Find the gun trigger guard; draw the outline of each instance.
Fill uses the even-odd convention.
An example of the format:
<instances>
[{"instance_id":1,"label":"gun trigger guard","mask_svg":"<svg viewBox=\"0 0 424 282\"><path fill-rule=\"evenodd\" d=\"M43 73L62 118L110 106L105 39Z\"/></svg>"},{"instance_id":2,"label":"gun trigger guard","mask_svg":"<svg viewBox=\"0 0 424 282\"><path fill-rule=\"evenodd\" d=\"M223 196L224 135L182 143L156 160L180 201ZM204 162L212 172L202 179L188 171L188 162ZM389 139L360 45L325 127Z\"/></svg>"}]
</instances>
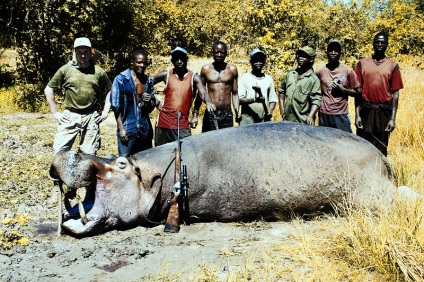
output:
<instances>
[{"instance_id":1,"label":"gun trigger guard","mask_svg":"<svg viewBox=\"0 0 424 282\"><path fill-rule=\"evenodd\" d=\"M174 185L174 189L172 193L175 195L179 195L181 188L180 182L176 182Z\"/></svg>"}]
</instances>

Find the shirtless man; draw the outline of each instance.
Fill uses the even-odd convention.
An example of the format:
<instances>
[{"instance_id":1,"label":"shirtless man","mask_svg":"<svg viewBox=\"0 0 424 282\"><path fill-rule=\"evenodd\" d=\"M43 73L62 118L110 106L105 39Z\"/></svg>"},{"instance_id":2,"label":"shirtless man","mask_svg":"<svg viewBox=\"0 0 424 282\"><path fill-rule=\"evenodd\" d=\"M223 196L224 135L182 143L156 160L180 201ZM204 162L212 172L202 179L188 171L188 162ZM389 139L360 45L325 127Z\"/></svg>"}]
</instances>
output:
<instances>
[{"instance_id":1,"label":"shirtless man","mask_svg":"<svg viewBox=\"0 0 424 282\"><path fill-rule=\"evenodd\" d=\"M231 109L231 102L235 112L236 121L238 121L238 116L239 100L237 83L238 79L238 71L236 66L224 62L227 55L227 47L225 43L219 41L214 44L212 49L214 61L212 64L208 64L202 67L200 75L203 83L207 88L212 103L216 106L216 110L213 115L206 111L203 120L202 132L205 132L222 128L233 127L233 115ZM198 121L198 111L202 103L201 97L196 97L193 113L193 116L190 122L191 127L196 128Z\"/></svg>"}]
</instances>

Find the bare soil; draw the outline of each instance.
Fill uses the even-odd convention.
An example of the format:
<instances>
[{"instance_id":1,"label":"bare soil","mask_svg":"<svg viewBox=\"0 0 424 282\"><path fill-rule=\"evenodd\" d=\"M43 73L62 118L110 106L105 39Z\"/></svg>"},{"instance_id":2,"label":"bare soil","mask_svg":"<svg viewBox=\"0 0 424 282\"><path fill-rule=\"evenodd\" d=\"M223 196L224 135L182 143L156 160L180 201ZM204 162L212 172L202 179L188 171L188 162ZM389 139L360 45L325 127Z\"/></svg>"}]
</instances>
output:
<instances>
[{"instance_id":1,"label":"bare soil","mask_svg":"<svg viewBox=\"0 0 424 282\"><path fill-rule=\"evenodd\" d=\"M26 113L0 114L1 121L0 128L0 222L5 219L15 217L19 214L29 216L30 220L26 225L13 224L9 225L0 224L1 231L11 234L13 230L17 231L24 237L29 239L29 244L25 246L17 244L10 249L0 249L0 281L158 281L208 281L212 280L225 281L235 273L246 273L246 269L260 262L260 255L277 246L293 244L293 233L316 232L329 223L325 220L297 223L284 222L220 223L198 223L182 227L178 234L163 233L163 225L150 228L138 227L126 230L114 230L101 235L78 239L65 234L59 237L56 234L57 208L46 208L45 201L52 191L52 184L47 172L53 155L52 142L56 127L56 122L50 114ZM112 153L116 154L115 123L112 113L101 127L103 138L103 145L99 155L106 156ZM283 267L303 269L288 257ZM261 271L260 266L250 271Z\"/></svg>"}]
</instances>

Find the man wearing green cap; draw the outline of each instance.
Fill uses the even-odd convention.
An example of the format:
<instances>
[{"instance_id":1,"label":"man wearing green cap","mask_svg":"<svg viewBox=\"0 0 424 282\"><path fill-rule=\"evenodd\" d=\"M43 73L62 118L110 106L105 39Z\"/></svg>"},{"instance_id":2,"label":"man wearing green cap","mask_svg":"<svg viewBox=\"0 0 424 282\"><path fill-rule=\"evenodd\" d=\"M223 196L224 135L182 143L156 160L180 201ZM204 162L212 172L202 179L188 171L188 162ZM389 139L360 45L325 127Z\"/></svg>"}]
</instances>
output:
<instances>
[{"instance_id":1,"label":"man wearing green cap","mask_svg":"<svg viewBox=\"0 0 424 282\"><path fill-rule=\"evenodd\" d=\"M319 78L315 75L312 67L313 65L316 54L314 49L308 46L304 46L296 52L296 60L298 64L298 67L289 71L283 80L278 90L280 111L283 120L288 121L297 122L314 125L315 116L320 107L322 96Z\"/></svg>"}]
</instances>

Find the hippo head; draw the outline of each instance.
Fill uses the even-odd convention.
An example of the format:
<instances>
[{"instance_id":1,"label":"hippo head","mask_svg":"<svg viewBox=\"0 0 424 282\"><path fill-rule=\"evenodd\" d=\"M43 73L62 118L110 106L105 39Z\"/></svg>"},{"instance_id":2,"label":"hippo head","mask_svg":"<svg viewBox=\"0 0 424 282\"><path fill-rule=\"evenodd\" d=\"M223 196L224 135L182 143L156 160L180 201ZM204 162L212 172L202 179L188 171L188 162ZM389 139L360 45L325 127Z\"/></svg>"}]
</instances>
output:
<instances>
[{"instance_id":1,"label":"hippo head","mask_svg":"<svg viewBox=\"0 0 424 282\"><path fill-rule=\"evenodd\" d=\"M55 179L73 189L82 187L86 187L87 191L87 195L93 195L94 199L89 199L91 208L84 219L78 216L71 217L71 212L66 214L62 227L71 233L78 236L91 235L103 232L114 227L119 224L129 225L146 220L149 212L154 203L159 191L159 186L154 189L145 190L141 176L140 169L133 159L123 157L107 159L95 156L79 153L72 151L58 153L53 160L50 170L50 176ZM87 202L84 202L81 207L86 206Z\"/></svg>"}]
</instances>

